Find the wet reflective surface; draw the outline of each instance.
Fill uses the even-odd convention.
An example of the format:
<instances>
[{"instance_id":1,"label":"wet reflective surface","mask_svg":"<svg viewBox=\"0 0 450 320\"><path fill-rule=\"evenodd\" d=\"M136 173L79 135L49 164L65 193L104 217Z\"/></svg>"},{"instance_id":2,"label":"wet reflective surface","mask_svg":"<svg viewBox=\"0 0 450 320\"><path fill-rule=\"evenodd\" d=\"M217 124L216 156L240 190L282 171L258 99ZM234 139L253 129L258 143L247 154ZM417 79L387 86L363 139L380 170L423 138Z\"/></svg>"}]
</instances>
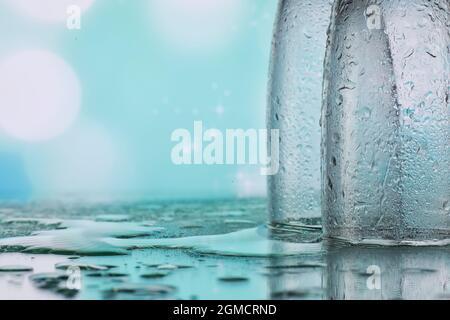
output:
<instances>
[{"instance_id":1,"label":"wet reflective surface","mask_svg":"<svg viewBox=\"0 0 450 320\"><path fill-rule=\"evenodd\" d=\"M48 203L21 204L3 203L0 208L0 299L450 299L449 273L450 269L450 251L448 246L436 247L403 247L353 246L321 241L320 232L311 230L302 234L291 230L274 230L266 226L266 203L262 200L241 200L235 201L185 202L181 203L147 202L104 204Z\"/></svg>"}]
</instances>

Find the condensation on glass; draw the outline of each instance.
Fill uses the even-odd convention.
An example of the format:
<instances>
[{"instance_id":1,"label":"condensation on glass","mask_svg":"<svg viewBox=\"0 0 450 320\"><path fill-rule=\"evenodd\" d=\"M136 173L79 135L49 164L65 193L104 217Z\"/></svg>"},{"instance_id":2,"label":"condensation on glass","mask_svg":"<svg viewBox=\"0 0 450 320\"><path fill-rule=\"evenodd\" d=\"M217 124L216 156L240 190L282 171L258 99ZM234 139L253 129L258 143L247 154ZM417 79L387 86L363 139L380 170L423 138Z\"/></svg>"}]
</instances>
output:
<instances>
[{"instance_id":1,"label":"condensation on glass","mask_svg":"<svg viewBox=\"0 0 450 320\"><path fill-rule=\"evenodd\" d=\"M270 74L268 110L268 129L279 129L280 152L279 156L280 166L278 174L269 177L269 210L272 223L276 225L305 226L320 228L321 219L320 204L320 120L322 95L323 65L325 54L327 29L330 21L331 5L329 0L280 0L273 41Z\"/></svg>"},{"instance_id":2,"label":"condensation on glass","mask_svg":"<svg viewBox=\"0 0 450 320\"><path fill-rule=\"evenodd\" d=\"M386 240L394 243L414 241L446 242L450 239L450 117L449 92L450 9L448 0L401 0L379 1L357 0L351 1L337 0L334 7L326 60L325 95L323 113L323 211L325 232L328 237L341 238L352 241Z\"/></svg>"}]
</instances>

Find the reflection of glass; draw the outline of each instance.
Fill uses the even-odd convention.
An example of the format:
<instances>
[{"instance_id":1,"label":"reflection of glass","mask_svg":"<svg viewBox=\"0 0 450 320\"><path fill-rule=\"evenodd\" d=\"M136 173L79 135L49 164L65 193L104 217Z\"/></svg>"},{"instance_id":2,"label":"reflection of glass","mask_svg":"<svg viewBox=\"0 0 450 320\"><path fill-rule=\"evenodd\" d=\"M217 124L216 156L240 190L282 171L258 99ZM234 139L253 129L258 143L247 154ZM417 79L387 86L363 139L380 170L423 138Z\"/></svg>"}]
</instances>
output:
<instances>
[{"instance_id":1,"label":"reflection of glass","mask_svg":"<svg viewBox=\"0 0 450 320\"><path fill-rule=\"evenodd\" d=\"M279 157L280 169L277 175L269 177L269 208L273 224L308 225L318 227L320 223L320 118L323 69L323 60L325 55L326 39L326 31L329 25L331 6L329 0L281 0L274 33L270 75L268 113L268 123L269 129L279 129L280 137L280 152Z\"/></svg>"},{"instance_id":2,"label":"reflection of glass","mask_svg":"<svg viewBox=\"0 0 450 320\"><path fill-rule=\"evenodd\" d=\"M316 300L325 298L324 281L324 274L326 270L324 263L324 256L322 252L288 257L271 257L270 263L267 267L269 292L269 298L279 300L297 300L312 299ZM275 252L283 252L283 248L279 246L271 249Z\"/></svg>"},{"instance_id":3,"label":"reflection of glass","mask_svg":"<svg viewBox=\"0 0 450 320\"><path fill-rule=\"evenodd\" d=\"M392 240L397 244L401 241L450 240L450 117L448 80L450 72L448 55L450 12L448 0L378 1L360 0L350 1L338 0L333 15L329 51L326 64L324 113L323 118L324 143L323 166L323 208L325 233L330 237L342 238L357 242L364 240Z\"/></svg>"},{"instance_id":4,"label":"reflection of glass","mask_svg":"<svg viewBox=\"0 0 450 320\"><path fill-rule=\"evenodd\" d=\"M420 248L406 248L396 247L388 248L376 247L372 248L362 247L348 247L344 248L330 248L327 257L327 299L436 299L450 299L450 256L447 248L428 247Z\"/></svg>"}]
</instances>

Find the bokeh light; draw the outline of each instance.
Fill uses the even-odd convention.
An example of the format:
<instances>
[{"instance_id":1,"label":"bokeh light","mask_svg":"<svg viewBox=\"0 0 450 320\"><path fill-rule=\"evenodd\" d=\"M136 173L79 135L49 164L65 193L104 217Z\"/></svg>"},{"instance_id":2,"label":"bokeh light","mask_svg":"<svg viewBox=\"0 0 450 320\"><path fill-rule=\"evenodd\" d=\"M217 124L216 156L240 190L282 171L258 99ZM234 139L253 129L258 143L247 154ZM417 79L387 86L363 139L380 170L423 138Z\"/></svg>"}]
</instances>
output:
<instances>
[{"instance_id":1,"label":"bokeh light","mask_svg":"<svg viewBox=\"0 0 450 320\"><path fill-rule=\"evenodd\" d=\"M242 10L244 1L236 0L163 0L150 0L150 19L153 26L160 35L162 39L174 46L177 50L188 51L193 50L204 53L219 47L227 43L234 33L234 29L238 23Z\"/></svg>"},{"instance_id":2,"label":"bokeh light","mask_svg":"<svg viewBox=\"0 0 450 320\"><path fill-rule=\"evenodd\" d=\"M16 188L32 196L56 197L55 192L80 192L89 197L94 189L107 193L118 191L154 197L190 198L244 196L254 196L263 193L264 177L259 177L259 168L245 168L229 166L175 166L169 157L174 144L170 140L171 132L178 128L192 128L193 121L202 120L206 127L223 129L232 128L264 128L265 105L261 101L263 86L266 82L272 29L277 1L241 0L113 0L104 1L53 0L0 0L0 20L2 40L0 45L0 148L25 162L14 170L14 177L25 182ZM67 10L68 5L79 5L83 12L80 30L66 28ZM89 132L93 132L92 144L88 142ZM5 192L11 185L4 182ZM24 50L39 50L39 54ZM261 18L266 12L270 13L267 18ZM237 170L244 172L236 178ZM13 170L4 165L3 170Z\"/></svg>"},{"instance_id":3,"label":"bokeh light","mask_svg":"<svg viewBox=\"0 0 450 320\"><path fill-rule=\"evenodd\" d=\"M18 52L0 62L0 130L15 138L26 141L41 141L50 139L63 133L74 121L79 111L81 90L77 76L68 64L62 59L51 52L40 50Z\"/></svg>"}]
</instances>

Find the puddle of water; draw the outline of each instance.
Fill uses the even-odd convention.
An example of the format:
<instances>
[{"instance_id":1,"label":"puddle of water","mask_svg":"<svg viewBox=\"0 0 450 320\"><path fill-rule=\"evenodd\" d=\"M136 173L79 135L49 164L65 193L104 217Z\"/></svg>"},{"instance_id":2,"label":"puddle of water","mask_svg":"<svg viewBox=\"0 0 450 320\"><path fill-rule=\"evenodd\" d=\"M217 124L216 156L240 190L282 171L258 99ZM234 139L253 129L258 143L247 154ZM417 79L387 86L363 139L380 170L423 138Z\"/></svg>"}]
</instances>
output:
<instances>
[{"instance_id":1,"label":"puddle of water","mask_svg":"<svg viewBox=\"0 0 450 320\"><path fill-rule=\"evenodd\" d=\"M224 256L249 257L260 257L285 256L303 254L312 254L319 253L322 248L321 243L292 243L275 240L270 239L267 228L264 226L256 228L247 229L227 234L165 239L106 239L108 243L117 247L126 249L149 248L180 249L186 249L194 251L198 253L219 255Z\"/></svg>"},{"instance_id":2,"label":"puddle of water","mask_svg":"<svg viewBox=\"0 0 450 320\"><path fill-rule=\"evenodd\" d=\"M0 266L15 265L26 267L28 269L32 269L32 271L22 272L0 272L0 299L10 299L12 300L19 299L48 300L61 299L65 298L64 295L57 294L48 290L43 290L35 285L34 281L31 278L32 275L49 272L50 273L54 272L54 265L65 260L65 258L61 256L47 255L32 255L17 253L2 253L0 256Z\"/></svg>"},{"instance_id":3,"label":"puddle of water","mask_svg":"<svg viewBox=\"0 0 450 320\"><path fill-rule=\"evenodd\" d=\"M8 249L23 248L23 252L87 255L99 255L126 254L128 250L142 248L188 249L199 253L232 256L261 257L280 256L314 253L321 252L321 243L292 243L270 239L269 230L264 226L242 230L226 234L196 236L192 237L161 239L143 239L138 237L146 236L161 230L161 228L141 226L135 223L122 223L76 220L67 220L56 223L58 230L39 231L30 236L0 239L0 247Z\"/></svg>"},{"instance_id":4,"label":"puddle of water","mask_svg":"<svg viewBox=\"0 0 450 320\"><path fill-rule=\"evenodd\" d=\"M28 266L20 265L3 265L5 266L0 266L0 272L7 273L17 273L28 272L32 272L33 270L33 268Z\"/></svg>"},{"instance_id":5,"label":"puddle of water","mask_svg":"<svg viewBox=\"0 0 450 320\"><path fill-rule=\"evenodd\" d=\"M105 237L119 237L128 238L149 235L161 230L160 228L140 226L135 223L126 223L102 222L82 220L71 220L59 221L56 223L52 219L52 225L54 224L58 229L54 230L38 231L29 236L0 239L0 246L8 250L16 250L20 248L23 252L34 253L45 253L83 255L104 255L127 254L126 250L110 244ZM40 224L45 224L49 221L34 219Z\"/></svg>"},{"instance_id":6,"label":"puddle of water","mask_svg":"<svg viewBox=\"0 0 450 320\"><path fill-rule=\"evenodd\" d=\"M394 248L334 245L321 242L320 230L301 233L290 230L274 230L261 224L265 217L264 206L257 201L229 202L160 204L154 205L143 202L132 204L89 206L70 205L68 209L59 204L49 208L37 205L33 208L2 208L3 219L0 223L0 254L0 299L214 299L342 299L355 298L384 299L444 298L450 296L449 283L450 256L445 248ZM369 266L379 266L381 274L381 289L369 289L367 283ZM81 272L81 290L73 290L68 287L69 271L75 268Z\"/></svg>"}]
</instances>

